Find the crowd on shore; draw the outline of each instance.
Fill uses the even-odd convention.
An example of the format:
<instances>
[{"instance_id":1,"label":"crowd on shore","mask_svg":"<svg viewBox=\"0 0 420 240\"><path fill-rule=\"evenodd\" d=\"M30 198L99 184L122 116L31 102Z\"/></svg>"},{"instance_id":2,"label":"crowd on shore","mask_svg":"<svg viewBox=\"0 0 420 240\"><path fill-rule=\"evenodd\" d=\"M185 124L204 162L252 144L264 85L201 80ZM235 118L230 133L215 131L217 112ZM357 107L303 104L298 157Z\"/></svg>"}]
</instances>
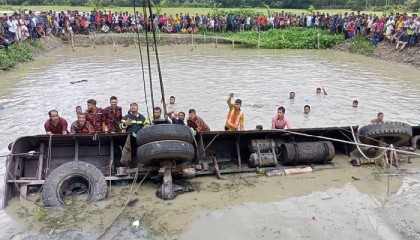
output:
<instances>
[{"instance_id":1,"label":"crowd on shore","mask_svg":"<svg viewBox=\"0 0 420 240\"><path fill-rule=\"evenodd\" d=\"M99 32L105 33L112 32L118 33L151 31L152 26L162 32L168 33L193 34L202 31L220 32L263 31L270 29L283 29L295 27L317 28L329 31L333 34L344 34L346 39L353 38L358 35L366 36L375 44L384 40L397 43L397 45L412 46L418 43L420 38L420 19L417 15L399 14L384 16L379 16L374 14L356 13L335 14L313 13L292 14L284 11L265 16L235 16L230 14L226 16L194 15L187 13L154 15L150 17L138 12L133 13L125 12L81 12L77 10L62 12L48 11L37 14L31 11L24 11L20 14L16 13L11 15L3 14L0 20L0 39L1 45L6 46L12 43L17 43L28 38L40 38L51 34L69 36L76 34L95 34Z\"/></svg>"},{"instance_id":2,"label":"crowd on shore","mask_svg":"<svg viewBox=\"0 0 420 240\"><path fill-rule=\"evenodd\" d=\"M128 132L134 136L143 128L158 124L174 124L185 125L189 127L194 131L204 132L210 130L209 126L202 118L198 116L195 109L189 109L187 118L185 112L176 110L175 96L171 96L169 100L169 104L165 104L166 108L154 107L153 111L153 115L146 117L139 111L137 103L131 103L128 113L124 115L122 109L118 104L118 98L113 95L110 99L109 106L103 109L98 107L94 99L87 100L87 108L85 112L80 105L76 107L77 120L70 125L70 132L68 129L68 123L64 118L60 117L57 110L53 110L49 111L49 119L45 122L44 126L46 134L85 134L101 132L112 133ZM232 103L234 97L234 93L230 93L226 102L228 106L228 110L224 129L227 131L244 131L244 113L242 110L242 99L237 99ZM285 115L286 109L282 106L277 108L277 114L271 120L271 129L291 129L292 125ZM384 114L380 112L375 118L371 120L372 125L384 122ZM324 88L317 88L315 94L327 96L327 93ZM305 105L302 112L309 117L311 109L310 105ZM294 100L296 96L296 92L291 92L289 96L290 100ZM351 107L358 108L358 100L354 100ZM257 125L254 130L263 130L262 125Z\"/></svg>"}]
</instances>

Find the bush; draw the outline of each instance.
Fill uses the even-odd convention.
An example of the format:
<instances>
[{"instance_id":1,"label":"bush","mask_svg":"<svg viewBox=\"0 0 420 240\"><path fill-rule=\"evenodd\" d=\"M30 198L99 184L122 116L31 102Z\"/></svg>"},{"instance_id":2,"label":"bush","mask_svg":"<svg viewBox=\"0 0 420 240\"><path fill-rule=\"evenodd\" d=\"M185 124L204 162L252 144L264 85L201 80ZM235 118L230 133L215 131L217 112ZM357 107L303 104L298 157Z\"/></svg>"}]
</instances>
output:
<instances>
[{"instance_id":1,"label":"bush","mask_svg":"<svg viewBox=\"0 0 420 240\"><path fill-rule=\"evenodd\" d=\"M359 53L367 55L371 55L374 51L375 46L372 43L372 42L367 39L363 36L357 36L357 37L351 40L350 41L350 46L349 51L352 53Z\"/></svg>"},{"instance_id":2,"label":"bush","mask_svg":"<svg viewBox=\"0 0 420 240\"><path fill-rule=\"evenodd\" d=\"M318 48L318 33L319 35L319 45L320 49L332 48L334 46L344 41L343 35L333 35L326 31L314 29L300 28L291 28L283 30L271 30L260 32L260 47L264 48L275 49L314 49ZM254 47L258 46L258 38L259 32L251 31L246 32L242 32L231 35L234 40L245 45Z\"/></svg>"},{"instance_id":3,"label":"bush","mask_svg":"<svg viewBox=\"0 0 420 240\"><path fill-rule=\"evenodd\" d=\"M16 64L24 62L34 60L33 51L36 50L46 50L45 46L38 40L29 40L21 44L13 44L7 49L0 49L0 70L8 70L15 66Z\"/></svg>"},{"instance_id":4,"label":"bush","mask_svg":"<svg viewBox=\"0 0 420 240\"><path fill-rule=\"evenodd\" d=\"M238 9L223 9L215 8L210 11L210 16L226 16L230 15L237 16L248 16L252 17L265 15L264 13L253 9L240 8Z\"/></svg>"}]
</instances>

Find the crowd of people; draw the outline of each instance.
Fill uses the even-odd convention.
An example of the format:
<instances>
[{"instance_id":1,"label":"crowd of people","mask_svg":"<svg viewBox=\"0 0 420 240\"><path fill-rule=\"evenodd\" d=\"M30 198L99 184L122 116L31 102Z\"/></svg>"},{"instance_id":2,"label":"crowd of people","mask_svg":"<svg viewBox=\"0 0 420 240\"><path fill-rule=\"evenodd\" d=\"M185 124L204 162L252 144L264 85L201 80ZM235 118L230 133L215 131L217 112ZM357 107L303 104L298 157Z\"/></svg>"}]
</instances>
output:
<instances>
[{"instance_id":1,"label":"crowd of people","mask_svg":"<svg viewBox=\"0 0 420 240\"><path fill-rule=\"evenodd\" d=\"M137 103L131 103L128 113L124 115L122 109L118 104L118 98L113 95L110 99L109 106L103 109L98 107L94 99L87 100L87 108L85 112L80 105L76 107L77 120L72 123L69 130L67 121L59 115L57 110L53 110L49 111L49 119L45 122L44 126L46 134L86 134L99 132L114 133L127 132L135 136L143 128L158 124L173 124L186 125L194 131L203 132L211 130L208 125L202 118L198 116L195 109L189 109L187 119L185 112L176 110L175 97L171 96L165 111L160 107L154 107L153 114L149 118L140 113ZM234 97L234 93L230 93L226 102L228 106L228 110L224 129L227 131L244 131L244 114L242 110L242 99L237 99L232 103ZM271 118L271 129L291 129L292 125L285 115L286 109L281 105L277 110L277 114ZM371 120L372 125L384 122L384 114L380 112L375 118ZM324 88L316 88L316 94L327 96L327 93ZM305 104L303 113L309 116L311 107ZM296 92L291 92L289 97L292 101L296 96ZM358 108L358 100L354 100L351 107ZM262 125L257 125L254 130L263 130Z\"/></svg>"},{"instance_id":2,"label":"crowd of people","mask_svg":"<svg viewBox=\"0 0 420 240\"><path fill-rule=\"evenodd\" d=\"M50 34L70 36L74 34L90 34L114 32L118 33L151 31L153 26L161 32L187 34L202 31L222 32L255 31L264 31L268 29L283 29L293 27L317 28L329 31L333 34L344 34L346 39L361 35L368 37L374 44L384 40L396 43L396 48L416 45L420 38L420 17L414 14L410 15L405 13L386 16L380 16L375 14L355 13L336 14L312 13L293 14L283 11L264 16L236 16L228 14L227 16L213 16L201 14L190 15L189 13L169 14L164 13L160 15L147 16L140 13L101 11L83 12L77 11L49 11L36 14L31 11L24 11L20 14L16 13L9 16L5 13L0 20L0 30L1 42L8 44L21 41L27 38L39 38Z\"/></svg>"}]
</instances>

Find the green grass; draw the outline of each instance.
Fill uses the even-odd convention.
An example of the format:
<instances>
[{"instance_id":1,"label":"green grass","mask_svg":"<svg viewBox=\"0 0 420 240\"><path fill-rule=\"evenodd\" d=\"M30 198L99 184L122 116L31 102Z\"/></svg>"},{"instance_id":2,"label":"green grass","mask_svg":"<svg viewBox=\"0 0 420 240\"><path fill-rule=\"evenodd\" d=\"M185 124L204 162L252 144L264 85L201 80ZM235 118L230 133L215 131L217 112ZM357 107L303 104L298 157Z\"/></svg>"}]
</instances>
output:
<instances>
[{"instance_id":1,"label":"green grass","mask_svg":"<svg viewBox=\"0 0 420 240\"><path fill-rule=\"evenodd\" d=\"M349 51L352 53L357 53L361 54L368 55L368 56L373 54L375 47L372 43L372 42L362 36L357 36L357 37L351 40L349 40L350 42L350 46Z\"/></svg>"},{"instance_id":2,"label":"green grass","mask_svg":"<svg viewBox=\"0 0 420 240\"><path fill-rule=\"evenodd\" d=\"M290 28L283 30L271 30L260 32L250 31L234 33L227 33L220 36L228 38L236 41L237 43L241 43L251 47L257 47L258 45L262 48L273 49L314 49L318 48L318 33L319 35L319 48L324 49L331 48L338 44L342 43L345 37L341 34L333 35L326 30L322 30L302 28Z\"/></svg>"},{"instance_id":3,"label":"green grass","mask_svg":"<svg viewBox=\"0 0 420 240\"><path fill-rule=\"evenodd\" d=\"M46 11L51 10L55 11L78 10L84 12L91 11L93 7L83 6L52 6L47 5L43 6L25 6L22 8L37 11ZM199 15L203 14L207 14L213 9L209 8L163 8L161 13L165 13L174 15L177 13L184 13L194 14L198 13ZM290 13L296 14L307 13L306 9L270 9L271 11L278 12L284 11ZM319 10L315 10L324 13L330 13L328 14L338 13L353 12L349 9L323 9ZM113 12L119 12L124 11L133 12L133 7L112 7L110 8L105 8L107 11L110 10ZM4 6L0 6L0 11L10 11L19 10L23 7L19 6L6 6L2 5ZM262 12L266 14L268 9L264 8L250 8L256 11ZM364 13L371 14L375 13L381 15L383 12L363 11L361 12ZM226 8L219 8L220 10L224 9L229 10L233 10ZM136 9L141 10L141 8L139 7Z\"/></svg>"},{"instance_id":4,"label":"green grass","mask_svg":"<svg viewBox=\"0 0 420 240\"><path fill-rule=\"evenodd\" d=\"M46 47L38 40L28 40L23 43L19 44L13 44L7 49L0 49L0 70L8 70L12 68L17 64L33 60L35 51L45 51Z\"/></svg>"}]
</instances>

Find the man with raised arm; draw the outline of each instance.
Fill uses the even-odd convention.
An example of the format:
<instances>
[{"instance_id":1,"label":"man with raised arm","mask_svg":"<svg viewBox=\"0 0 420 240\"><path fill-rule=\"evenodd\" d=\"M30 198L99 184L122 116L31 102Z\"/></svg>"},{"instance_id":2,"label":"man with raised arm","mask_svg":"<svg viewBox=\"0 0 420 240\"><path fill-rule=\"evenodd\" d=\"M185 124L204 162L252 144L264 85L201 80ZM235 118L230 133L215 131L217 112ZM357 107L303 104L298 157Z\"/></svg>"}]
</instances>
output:
<instances>
[{"instance_id":1,"label":"man with raised arm","mask_svg":"<svg viewBox=\"0 0 420 240\"><path fill-rule=\"evenodd\" d=\"M229 110L226 121L225 128L226 131L243 131L244 129L244 115L241 108L242 103L242 99L236 99L234 104L231 103L232 98L234 97L234 93L230 93L228 98L227 101L228 107L229 105Z\"/></svg>"}]
</instances>

